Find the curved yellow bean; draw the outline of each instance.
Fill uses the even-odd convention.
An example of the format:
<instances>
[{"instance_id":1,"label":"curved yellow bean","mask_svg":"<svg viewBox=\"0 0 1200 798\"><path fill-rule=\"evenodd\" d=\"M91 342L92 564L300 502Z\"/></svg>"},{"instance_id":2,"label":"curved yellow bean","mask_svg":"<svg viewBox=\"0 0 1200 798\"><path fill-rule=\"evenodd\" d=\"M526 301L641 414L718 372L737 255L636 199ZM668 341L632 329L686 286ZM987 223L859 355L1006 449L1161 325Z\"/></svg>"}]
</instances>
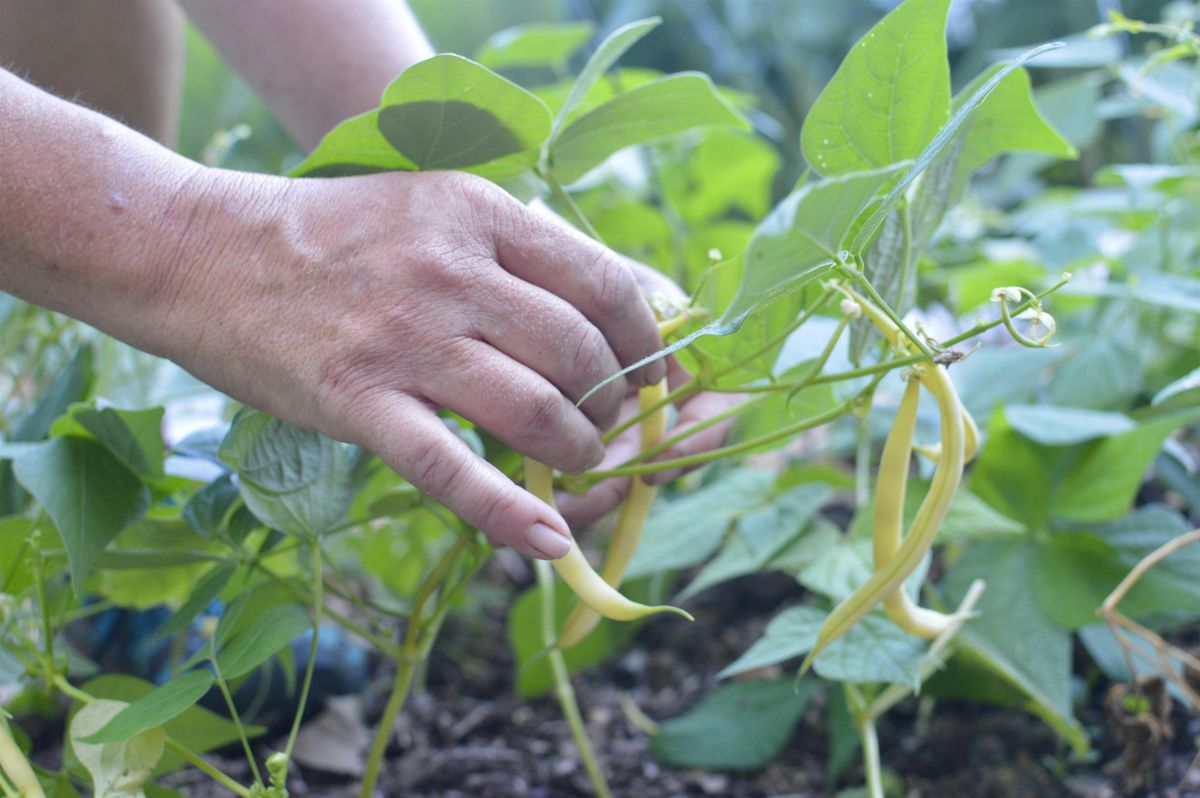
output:
<instances>
[{"instance_id":1,"label":"curved yellow bean","mask_svg":"<svg viewBox=\"0 0 1200 798\"><path fill-rule=\"evenodd\" d=\"M801 672L806 671L818 653L843 634L882 601L899 589L930 548L960 481L964 464L965 432L961 403L944 367L933 364L924 364L917 375L938 403L942 444L941 451L930 488L915 517L911 530L889 560L881 567L856 591L836 606L819 630L817 641L802 665ZM892 322L877 308L847 287L842 287L848 296L862 306L864 312L881 330L890 341L898 335Z\"/></svg>"},{"instance_id":2,"label":"curved yellow bean","mask_svg":"<svg viewBox=\"0 0 1200 798\"><path fill-rule=\"evenodd\" d=\"M628 621L663 612L672 612L693 621L692 616L684 610L668 606L650 606L631 601L602 579L594 570L583 555L574 540L566 556L551 562L559 575L576 594L584 604L603 616L615 620ZM555 506L553 495L552 470L547 466L530 458L525 459L526 489L551 506Z\"/></svg>"},{"instance_id":3,"label":"curved yellow bean","mask_svg":"<svg viewBox=\"0 0 1200 798\"><path fill-rule=\"evenodd\" d=\"M602 579L614 588L619 587L627 567L640 542L643 529L658 490L636 477L632 477L630 487L613 532L605 561L600 573ZM600 616L586 604L582 603L575 607L564 623L558 638L558 647L565 650L582 641L597 625ZM641 450L645 451L658 442L666 432L668 410L664 407L644 418L640 426ZM667 384L665 379L654 385L641 389L638 394L640 409L644 411L661 401L667 394Z\"/></svg>"},{"instance_id":4,"label":"curved yellow bean","mask_svg":"<svg viewBox=\"0 0 1200 798\"><path fill-rule=\"evenodd\" d=\"M908 383L896 417L883 449L878 476L873 518L874 563L877 570L885 566L895 555L900 546L903 514L914 430L920 394L919 382L914 376ZM942 633L953 620L951 616L922 608L914 602L902 585L884 599L884 608L889 618L904 631L923 638L933 638Z\"/></svg>"}]
</instances>

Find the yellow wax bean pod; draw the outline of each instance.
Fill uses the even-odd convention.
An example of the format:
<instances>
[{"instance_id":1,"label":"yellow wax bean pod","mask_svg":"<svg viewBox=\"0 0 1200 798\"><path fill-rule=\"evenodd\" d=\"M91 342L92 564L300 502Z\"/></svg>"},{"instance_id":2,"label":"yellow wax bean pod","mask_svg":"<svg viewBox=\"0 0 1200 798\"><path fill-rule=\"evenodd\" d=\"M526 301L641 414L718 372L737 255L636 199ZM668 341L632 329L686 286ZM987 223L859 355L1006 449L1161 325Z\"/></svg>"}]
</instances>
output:
<instances>
[{"instance_id":1,"label":"yellow wax bean pod","mask_svg":"<svg viewBox=\"0 0 1200 798\"><path fill-rule=\"evenodd\" d=\"M931 486L917 513L910 532L888 560L861 587L835 607L819 631L817 641L802 665L801 672L807 671L816 655L860 620L872 609L902 587L903 582L916 568L931 546L961 479L964 461L966 431L961 403L944 367L930 363L920 367L917 375L938 403L940 416L941 448ZM842 291L861 306L865 315L872 320L890 342L898 339L900 333L890 319L872 304L844 285Z\"/></svg>"},{"instance_id":2,"label":"yellow wax bean pod","mask_svg":"<svg viewBox=\"0 0 1200 798\"><path fill-rule=\"evenodd\" d=\"M914 376L908 383L896 417L883 449L878 476L873 518L873 553L876 570L882 569L895 555L900 547L904 505L912 450L912 441L920 395L920 381ZM888 617L905 632L924 638L934 638L946 630L954 617L919 607L902 586L884 598L884 606Z\"/></svg>"},{"instance_id":3,"label":"yellow wax bean pod","mask_svg":"<svg viewBox=\"0 0 1200 798\"><path fill-rule=\"evenodd\" d=\"M605 561L600 573L602 579L613 588L619 587L627 567L640 542L644 525L656 497L657 489L647 484L636 476L631 478L631 484L614 529ZM600 615L582 602L569 615L559 634L558 647L566 650L582 641L597 625ZM640 424L641 450L646 451L665 435L668 410L664 407L646 417ZM643 411L656 405L667 395L667 384L665 379L654 385L641 389L638 394L640 407Z\"/></svg>"},{"instance_id":4,"label":"yellow wax bean pod","mask_svg":"<svg viewBox=\"0 0 1200 798\"><path fill-rule=\"evenodd\" d=\"M650 606L631 601L602 579L590 565L580 550L574 540L566 556L552 562L553 567L583 603L602 616L615 620L628 621L663 612L671 612L693 621L692 616L684 610L669 606ZM549 467L530 458L525 458L526 488L533 494L553 507L553 472Z\"/></svg>"}]
</instances>

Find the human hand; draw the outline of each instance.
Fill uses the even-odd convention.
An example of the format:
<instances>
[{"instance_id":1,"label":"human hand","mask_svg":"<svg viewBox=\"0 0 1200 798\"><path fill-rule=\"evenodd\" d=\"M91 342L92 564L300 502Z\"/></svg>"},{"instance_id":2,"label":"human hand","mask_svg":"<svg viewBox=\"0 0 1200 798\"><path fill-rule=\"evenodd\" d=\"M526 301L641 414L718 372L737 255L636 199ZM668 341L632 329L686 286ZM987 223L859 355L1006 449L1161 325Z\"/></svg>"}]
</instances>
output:
<instances>
[{"instance_id":1,"label":"human hand","mask_svg":"<svg viewBox=\"0 0 1200 798\"><path fill-rule=\"evenodd\" d=\"M597 466L604 453L598 430L615 422L628 387L618 379L576 408L573 403L599 381L661 346L653 318L629 269L617 255L573 231L547 221L483 180L457 173L389 174L327 180L296 180L213 172L204 174L203 197L169 270L162 352L230 395L280 418L371 449L399 474L495 540L532 556L553 558L567 551L569 528L561 516L476 455L434 414L442 406L463 415L521 452L568 472ZM667 367L655 362L629 375L636 386L658 381Z\"/></svg>"},{"instance_id":2,"label":"human hand","mask_svg":"<svg viewBox=\"0 0 1200 798\"><path fill-rule=\"evenodd\" d=\"M575 529L592 523L623 503L631 485L630 478L611 478L595 484L582 494L559 491L556 497L558 509ZM677 414L666 433L667 438L674 438L746 400L744 395L724 392L702 392L684 395L675 405ZM676 308L681 312L689 305L684 291L666 276L638 262L626 259L644 294L663 306ZM650 460L655 461L669 460L710 451L724 445L734 422L732 417L684 438ZM635 425L620 433L608 444L604 458L597 468L605 470L620 466L639 453L641 444L639 428ZM668 390L675 390L691 380L691 375L671 356L666 359L668 370ZM638 476L649 485L663 485L694 469L676 468ZM630 389L622 406L620 422L633 418L639 411L637 391Z\"/></svg>"}]
</instances>

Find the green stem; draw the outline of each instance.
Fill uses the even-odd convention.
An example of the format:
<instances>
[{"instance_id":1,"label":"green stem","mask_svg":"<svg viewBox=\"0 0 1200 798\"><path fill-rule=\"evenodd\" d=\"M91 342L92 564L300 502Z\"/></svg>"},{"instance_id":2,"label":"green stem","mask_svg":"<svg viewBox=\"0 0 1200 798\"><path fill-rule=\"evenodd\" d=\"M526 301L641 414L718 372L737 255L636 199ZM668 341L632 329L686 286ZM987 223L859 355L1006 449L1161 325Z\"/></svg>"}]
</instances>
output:
<instances>
[{"instance_id":1,"label":"green stem","mask_svg":"<svg viewBox=\"0 0 1200 798\"><path fill-rule=\"evenodd\" d=\"M247 760L249 764L256 784L260 785L264 784L246 732L227 683L221 674L219 666L214 656L211 660L215 677L215 682L224 699L232 720L236 727Z\"/></svg>"},{"instance_id":2,"label":"green stem","mask_svg":"<svg viewBox=\"0 0 1200 798\"><path fill-rule=\"evenodd\" d=\"M50 614L40 542L41 528L45 521L45 510L39 513L36 531L29 537L29 542L33 549L31 558L33 569L33 574L41 618L44 650L42 654L44 661L44 670L47 675L56 673L57 669L54 655L52 625Z\"/></svg>"},{"instance_id":3,"label":"green stem","mask_svg":"<svg viewBox=\"0 0 1200 798\"><path fill-rule=\"evenodd\" d=\"M360 798L371 798L396 719L406 700L412 683L416 662L415 658L403 654L397 662L397 669L390 695L381 718L368 759L360 791Z\"/></svg>"},{"instance_id":4,"label":"green stem","mask_svg":"<svg viewBox=\"0 0 1200 798\"><path fill-rule=\"evenodd\" d=\"M810 386L827 364L837 344L845 330L850 320L848 316L843 316L821 352L811 367L806 372L804 377L790 385L787 398L789 407L792 398L801 391Z\"/></svg>"},{"instance_id":5,"label":"green stem","mask_svg":"<svg viewBox=\"0 0 1200 798\"><path fill-rule=\"evenodd\" d=\"M861 271L843 265L837 270L844 276L857 282L875 305L888 317L928 360L935 360L936 355L924 340L909 328L890 306L878 293L874 287Z\"/></svg>"},{"instance_id":6,"label":"green stem","mask_svg":"<svg viewBox=\"0 0 1200 798\"><path fill-rule=\"evenodd\" d=\"M612 794L597 759L586 730L562 651L555 646L556 638L554 583L554 574L549 562L537 559L535 566L541 601L541 621L543 637L554 678L557 698L564 716L567 721L590 781L598 798L611 798Z\"/></svg>"},{"instance_id":7,"label":"green stem","mask_svg":"<svg viewBox=\"0 0 1200 798\"><path fill-rule=\"evenodd\" d=\"M857 400L857 396L825 412L796 423L736 444L683 457L635 465L624 465L608 470L586 472L579 476L593 482L614 477L633 476L701 465L725 457L744 453L784 438L831 421L839 417L849 410Z\"/></svg>"},{"instance_id":8,"label":"green stem","mask_svg":"<svg viewBox=\"0 0 1200 798\"><path fill-rule=\"evenodd\" d=\"M603 239L569 194L549 169L539 169L537 173L550 189L553 194L567 212L574 223L590 237L599 243L604 244Z\"/></svg>"},{"instance_id":9,"label":"green stem","mask_svg":"<svg viewBox=\"0 0 1200 798\"><path fill-rule=\"evenodd\" d=\"M695 424L682 432L660 442L640 453L630 460L629 465L644 462L665 451L680 442L731 417L744 413L772 397L763 394L736 405Z\"/></svg>"},{"instance_id":10,"label":"green stem","mask_svg":"<svg viewBox=\"0 0 1200 798\"><path fill-rule=\"evenodd\" d=\"M633 416L625 420L604 434L601 439L604 444L609 443L626 430L638 424L649 416L687 396L697 393L705 389L696 378L691 378L669 393L660 400L641 410Z\"/></svg>"},{"instance_id":11,"label":"green stem","mask_svg":"<svg viewBox=\"0 0 1200 798\"><path fill-rule=\"evenodd\" d=\"M397 670L390 695L382 716L368 757L360 792L361 798L371 798L395 723L411 689L415 669L428 651L428 647L421 647L420 633L425 624L423 617L425 607L432 595L468 545L469 535L459 534L456 541L426 578L418 591L397 662Z\"/></svg>"},{"instance_id":12,"label":"green stem","mask_svg":"<svg viewBox=\"0 0 1200 798\"><path fill-rule=\"evenodd\" d=\"M882 769L877 732L874 723L871 719L867 718L859 724L859 732L862 742L864 758L864 768L867 784L867 792L870 798L885 798L882 775Z\"/></svg>"},{"instance_id":13,"label":"green stem","mask_svg":"<svg viewBox=\"0 0 1200 798\"><path fill-rule=\"evenodd\" d=\"M982 323L976 325L964 332L941 343L942 348L948 348L967 340L1004 323L1004 318L1000 317L990 322ZM1037 301L1053 293L1068 283L1072 276L1067 272L1062 278L1049 288L1037 294L1035 298L1028 299L1020 304L1014 309L1010 311L1013 315L1017 315L1032 306Z\"/></svg>"},{"instance_id":14,"label":"green stem","mask_svg":"<svg viewBox=\"0 0 1200 798\"><path fill-rule=\"evenodd\" d=\"M193 752L171 737L166 737L164 742L166 747L174 753L224 787L242 798L250 798L251 794L249 790L229 776L198 755Z\"/></svg>"},{"instance_id":15,"label":"green stem","mask_svg":"<svg viewBox=\"0 0 1200 798\"><path fill-rule=\"evenodd\" d=\"M279 782L286 785L286 769L291 760L291 755L300 727L310 690L316 664L324 598L324 586L322 570L322 561L317 543L314 543L311 551L313 574L313 598L314 616L313 631L307 665L298 703L284 751L287 761L284 766L284 776Z\"/></svg>"}]
</instances>

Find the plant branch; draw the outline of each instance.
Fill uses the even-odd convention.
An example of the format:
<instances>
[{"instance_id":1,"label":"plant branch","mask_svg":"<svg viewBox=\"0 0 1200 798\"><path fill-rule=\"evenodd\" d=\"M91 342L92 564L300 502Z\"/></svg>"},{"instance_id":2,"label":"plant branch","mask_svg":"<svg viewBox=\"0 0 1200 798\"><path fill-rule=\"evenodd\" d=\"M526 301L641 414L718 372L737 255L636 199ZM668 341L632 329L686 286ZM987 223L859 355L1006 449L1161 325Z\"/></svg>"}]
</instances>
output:
<instances>
[{"instance_id":1,"label":"plant branch","mask_svg":"<svg viewBox=\"0 0 1200 798\"><path fill-rule=\"evenodd\" d=\"M612 794L598 762L586 729L562 651L556 645L554 581L554 574L549 562L538 560L534 562L541 602L541 621L543 638L554 679L556 696L580 754L585 769L598 798L612 798Z\"/></svg>"}]
</instances>

